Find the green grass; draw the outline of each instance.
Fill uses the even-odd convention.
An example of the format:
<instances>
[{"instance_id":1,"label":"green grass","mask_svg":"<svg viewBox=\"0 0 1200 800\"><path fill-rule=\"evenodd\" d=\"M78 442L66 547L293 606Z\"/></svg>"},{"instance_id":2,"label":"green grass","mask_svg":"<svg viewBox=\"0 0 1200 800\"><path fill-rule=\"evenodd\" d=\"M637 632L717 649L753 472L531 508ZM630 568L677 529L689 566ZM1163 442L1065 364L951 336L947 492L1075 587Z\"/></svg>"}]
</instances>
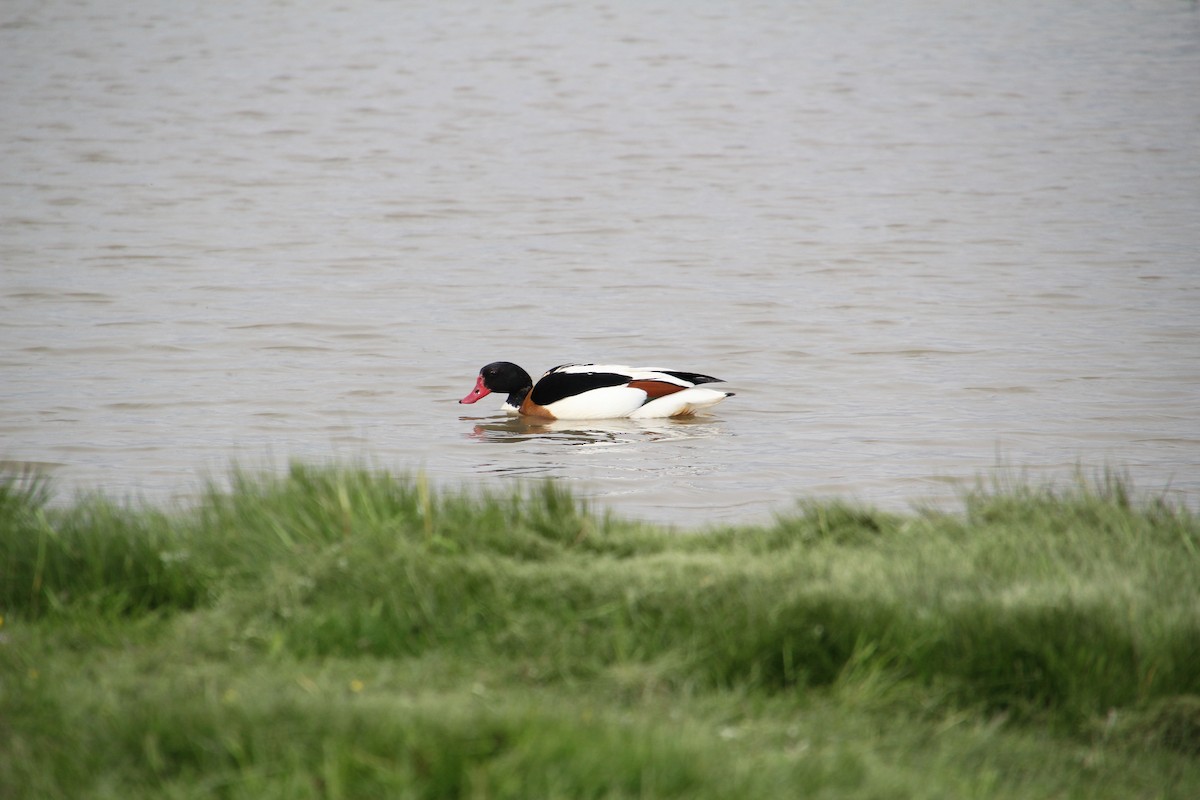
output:
<instances>
[{"instance_id":1,"label":"green grass","mask_svg":"<svg viewBox=\"0 0 1200 800\"><path fill-rule=\"evenodd\" d=\"M432 492L423 480L363 470L295 467L281 479L234 476L232 490L213 490L191 508L163 511L89 496L61 506L38 478L9 473L0 489L0 798L717 798L1193 797L1200 782L1200 519L1162 501L1137 500L1113 478L1058 491L1017 486L970 493L959 513L889 514L837 502L804 504L772 525L680 533L595 514L551 483L509 495Z\"/></svg>"}]
</instances>

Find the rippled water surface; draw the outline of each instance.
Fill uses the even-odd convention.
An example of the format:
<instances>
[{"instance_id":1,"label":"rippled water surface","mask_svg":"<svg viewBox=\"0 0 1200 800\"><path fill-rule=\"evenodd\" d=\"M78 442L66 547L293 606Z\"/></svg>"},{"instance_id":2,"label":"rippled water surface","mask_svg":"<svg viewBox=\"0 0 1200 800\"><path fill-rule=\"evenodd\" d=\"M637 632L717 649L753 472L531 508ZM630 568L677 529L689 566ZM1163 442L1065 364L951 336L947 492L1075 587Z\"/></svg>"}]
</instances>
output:
<instances>
[{"instance_id":1,"label":"rippled water surface","mask_svg":"<svg viewBox=\"0 0 1200 800\"><path fill-rule=\"evenodd\" d=\"M234 463L271 470L291 459L359 461L398 471L423 470L439 484L505 486L515 480L555 477L622 514L684 525L765 520L800 497L838 495L893 508L954 498L958 485L997 470L1053 481L1112 466L1145 490L1200 503L1200 15L1189 2L813 2L560 4L533 2L176 3L6 2L0 26L0 459L46 468L63 488L180 501ZM503 418L495 399L459 406L483 363L512 359L536 374L561 362L594 360L671 366L720 375L738 395L696 421L531 425Z\"/></svg>"}]
</instances>

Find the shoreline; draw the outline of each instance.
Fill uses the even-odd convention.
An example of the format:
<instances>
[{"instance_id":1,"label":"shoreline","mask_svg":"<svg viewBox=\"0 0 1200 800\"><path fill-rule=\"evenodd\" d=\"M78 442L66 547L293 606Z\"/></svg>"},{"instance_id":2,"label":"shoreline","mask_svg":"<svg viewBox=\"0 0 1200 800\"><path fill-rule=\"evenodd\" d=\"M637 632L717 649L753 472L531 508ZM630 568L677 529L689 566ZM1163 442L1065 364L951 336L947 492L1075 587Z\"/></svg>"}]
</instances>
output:
<instances>
[{"instance_id":1,"label":"shoreline","mask_svg":"<svg viewBox=\"0 0 1200 800\"><path fill-rule=\"evenodd\" d=\"M967 493L961 512L883 512L835 500L804 502L772 523L680 532L587 510L579 499L551 482L504 493L446 492L421 479L356 468L295 466L282 478L233 474L229 491L212 489L194 509L123 505L94 494L57 507L47 481L8 475L0 484L0 720L0 793L10 797L281 797L462 796L751 797L804 795L1029 797L1079 792L1098 797L1187 797L1200 772L1200 522L1190 510L1137 494L1117 477L1058 490L1017 485Z\"/></svg>"}]
</instances>

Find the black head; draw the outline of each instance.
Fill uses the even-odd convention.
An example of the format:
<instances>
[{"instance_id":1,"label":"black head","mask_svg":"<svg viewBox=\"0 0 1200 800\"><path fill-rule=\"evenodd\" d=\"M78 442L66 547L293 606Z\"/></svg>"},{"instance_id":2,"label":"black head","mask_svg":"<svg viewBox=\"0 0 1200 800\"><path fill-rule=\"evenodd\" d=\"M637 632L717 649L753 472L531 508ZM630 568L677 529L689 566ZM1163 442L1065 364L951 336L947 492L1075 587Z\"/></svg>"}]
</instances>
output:
<instances>
[{"instance_id":1,"label":"black head","mask_svg":"<svg viewBox=\"0 0 1200 800\"><path fill-rule=\"evenodd\" d=\"M532 387L532 380L528 373L515 363L500 361L488 364L480 370L475 387L460 403L473 403L493 392L500 392L509 394L507 402L514 406L519 406Z\"/></svg>"}]
</instances>

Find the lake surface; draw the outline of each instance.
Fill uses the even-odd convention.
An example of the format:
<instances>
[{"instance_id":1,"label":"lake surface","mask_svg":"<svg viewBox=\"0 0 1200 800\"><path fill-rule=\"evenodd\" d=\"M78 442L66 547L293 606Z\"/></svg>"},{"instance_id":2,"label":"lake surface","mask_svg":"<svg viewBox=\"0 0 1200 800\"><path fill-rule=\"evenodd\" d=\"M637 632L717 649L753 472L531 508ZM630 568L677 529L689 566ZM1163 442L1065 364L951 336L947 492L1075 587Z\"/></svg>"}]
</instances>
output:
<instances>
[{"instance_id":1,"label":"lake surface","mask_svg":"<svg viewBox=\"0 0 1200 800\"><path fill-rule=\"evenodd\" d=\"M806 497L842 497L887 508L950 502L973 480L998 474L1062 483L1112 467L1142 490L1200 506L1200 12L1195 3L1157 0L804 3L282 2L186 3L31 0L0 8L0 459L47 470L65 495L98 489L116 497L181 502L234 465L280 470L289 460L359 462L400 472L423 470L438 485L502 487L552 477L621 515L682 525L763 521ZM720 375L737 395L697 420L527 426L501 416L496 398L459 406L482 364L503 358L535 373L572 360L668 366Z\"/></svg>"}]
</instances>

